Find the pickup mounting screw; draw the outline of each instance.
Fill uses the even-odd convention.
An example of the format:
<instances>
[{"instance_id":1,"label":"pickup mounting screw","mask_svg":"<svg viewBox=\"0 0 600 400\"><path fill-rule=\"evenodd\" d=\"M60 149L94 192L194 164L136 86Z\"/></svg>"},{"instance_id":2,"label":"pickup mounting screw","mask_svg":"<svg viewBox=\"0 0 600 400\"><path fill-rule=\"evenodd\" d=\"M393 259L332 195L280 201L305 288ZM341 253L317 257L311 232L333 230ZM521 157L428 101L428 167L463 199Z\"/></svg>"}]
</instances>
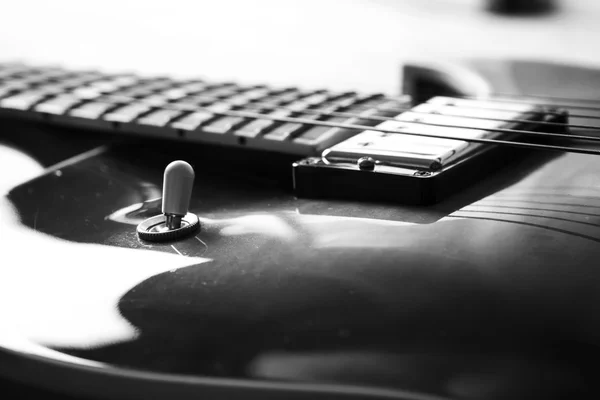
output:
<instances>
[{"instance_id":1,"label":"pickup mounting screw","mask_svg":"<svg viewBox=\"0 0 600 400\"><path fill-rule=\"evenodd\" d=\"M371 171L375 170L376 160L370 157L361 157L357 162L358 168L361 170L367 171Z\"/></svg>"}]
</instances>

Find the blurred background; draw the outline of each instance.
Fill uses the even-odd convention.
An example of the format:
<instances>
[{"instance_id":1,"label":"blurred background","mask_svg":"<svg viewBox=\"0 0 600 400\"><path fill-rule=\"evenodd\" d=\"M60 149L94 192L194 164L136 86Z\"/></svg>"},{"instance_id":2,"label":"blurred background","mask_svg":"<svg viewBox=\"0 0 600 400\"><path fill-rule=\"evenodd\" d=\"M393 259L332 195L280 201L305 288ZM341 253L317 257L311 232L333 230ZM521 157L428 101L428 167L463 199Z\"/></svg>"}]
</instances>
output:
<instances>
[{"instance_id":1,"label":"blurred background","mask_svg":"<svg viewBox=\"0 0 600 400\"><path fill-rule=\"evenodd\" d=\"M399 65L406 60L423 59L445 60L469 57L515 58L559 61L600 66L600 3L596 0L555 0L556 11L518 16L489 12L493 1L483 0L313 0L113 0L96 1L59 0L2 1L0 29L0 61L22 60L27 62L61 64L69 67L98 68L108 71L127 71L188 77L203 76L211 79L317 88L354 89L395 93L398 88Z\"/></svg>"}]
</instances>

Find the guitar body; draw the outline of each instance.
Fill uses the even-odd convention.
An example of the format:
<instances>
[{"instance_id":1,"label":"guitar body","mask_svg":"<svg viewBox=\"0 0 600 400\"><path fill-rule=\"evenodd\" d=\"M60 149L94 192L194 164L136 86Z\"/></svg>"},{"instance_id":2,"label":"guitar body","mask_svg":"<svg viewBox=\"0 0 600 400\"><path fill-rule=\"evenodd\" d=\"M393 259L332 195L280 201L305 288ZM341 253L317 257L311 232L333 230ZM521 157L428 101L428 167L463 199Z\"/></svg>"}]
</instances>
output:
<instances>
[{"instance_id":1,"label":"guitar body","mask_svg":"<svg viewBox=\"0 0 600 400\"><path fill-rule=\"evenodd\" d=\"M54 162L44 151L20 142L18 130L31 129L51 142L65 160L13 189L2 200L2 240L5 258L19 263L2 263L0 372L11 379L70 394L106 398L388 398L411 399L444 398L559 398L597 393L595 378L600 331L600 270L600 159L593 155L534 152L515 154L515 160L484 180L434 206L420 207L392 204L295 198L288 184L291 159L227 158L214 149L170 147L160 143L116 142L96 148L93 138L82 140L80 133L12 122L2 128L14 133L13 144L48 166ZM414 65L406 69L405 89L417 98L437 94L483 94L487 91L599 99L600 72L577 67L519 62L507 63L478 61L452 67ZM197 169L191 211L200 217L201 229L195 236L176 242L149 244L138 239L135 228L145 218L160 213L161 170L173 159L185 159ZM18 168L18 161L3 168Z\"/></svg>"}]
</instances>

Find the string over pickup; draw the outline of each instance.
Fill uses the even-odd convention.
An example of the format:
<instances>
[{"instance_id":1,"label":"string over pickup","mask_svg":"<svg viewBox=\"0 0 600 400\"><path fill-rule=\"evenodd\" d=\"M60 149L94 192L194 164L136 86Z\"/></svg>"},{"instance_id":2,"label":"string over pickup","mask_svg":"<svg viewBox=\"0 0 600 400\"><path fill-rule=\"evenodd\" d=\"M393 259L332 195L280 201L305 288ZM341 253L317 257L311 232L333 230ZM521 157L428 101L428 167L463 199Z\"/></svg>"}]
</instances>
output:
<instances>
[{"instance_id":1,"label":"string over pickup","mask_svg":"<svg viewBox=\"0 0 600 400\"><path fill-rule=\"evenodd\" d=\"M354 136L323 151L321 157L313 157L294 163L294 184L297 195L303 197L337 197L393 201L409 204L430 204L440 201L453 192L476 180L481 179L518 153L517 147L538 147L554 136L560 137L568 133L568 117L567 112L533 104L513 103L494 103L492 107L485 101L436 97L377 125L374 130L364 130Z\"/></svg>"}]
</instances>

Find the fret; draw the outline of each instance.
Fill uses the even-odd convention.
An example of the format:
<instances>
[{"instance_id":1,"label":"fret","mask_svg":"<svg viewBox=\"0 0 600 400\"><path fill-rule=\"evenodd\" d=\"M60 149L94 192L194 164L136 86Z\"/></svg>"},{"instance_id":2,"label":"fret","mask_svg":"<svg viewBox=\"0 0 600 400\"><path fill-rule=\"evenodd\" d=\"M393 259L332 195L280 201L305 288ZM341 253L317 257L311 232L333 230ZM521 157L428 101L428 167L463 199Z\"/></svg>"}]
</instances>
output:
<instances>
[{"instance_id":1,"label":"fret","mask_svg":"<svg viewBox=\"0 0 600 400\"><path fill-rule=\"evenodd\" d=\"M305 95L301 92L295 89L286 89L279 93L270 95L265 98L261 101L262 104L267 105L271 107L275 107L295 101Z\"/></svg>"},{"instance_id":2,"label":"fret","mask_svg":"<svg viewBox=\"0 0 600 400\"><path fill-rule=\"evenodd\" d=\"M266 131L270 128L274 127L277 123L275 121L266 119L255 119L255 120L246 125L241 127L235 131L235 135L244 137L253 138L258 136ZM275 110L277 111L268 112L267 114L272 116L279 117L286 117L290 115L292 111L282 110Z\"/></svg>"},{"instance_id":3,"label":"fret","mask_svg":"<svg viewBox=\"0 0 600 400\"><path fill-rule=\"evenodd\" d=\"M152 94L148 96L141 99L145 104L148 104L153 106L158 107L167 103L171 100L170 99L162 94L156 93L157 94Z\"/></svg>"},{"instance_id":4,"label":"fret","mask_svg":"<svg viewBox=\"0 0 600 400\"><path fill-rule=\"evenodd\" d=\"M351 107L357 103L357 97L353 94L348 94L348 95L331 100L329 100L319 108L335 110L339 110Z\"/></svg>"},{"instance_id":5,"label":"fret","mask_svg":"<svg viewBox=\"0 0 600 400\"><path fill-rule=\"evenodd\" d=\"M110 82L114 85L121 87L130 86L135 84L139 82L140 78L133 75L127 75L129 74L125 75L122 75L112 76L110 80Z\"/></svg>"},{"instance_id":6,"label":"fret","mask_svg":"<svg viewBox=\"0 0 600 400\"><path fill-rule=\"evenodd\" d=\"M170 88L158 93L158 94L163 96L169 100L178 100L183 98L187 96L189 94L188 93L185 89L181 88Z\"/></svg>"},{"instance_id":7,"label":"fret","mask_svg":"<svg viewBox=\"0 0 600 400\"><path fill-rule=\"evenodd\" d=\"M92 101L76 107L68 112L69 115L76 117L88 119L97 119L103 114L109 110L118 106L118 104L102 101Z\"/></svg>"},{"instance_id":8,"label":"fret","mask_svg":"<svg viewBox=\"0 0 600 400\"><path fill-rule=\"evenodd\" d=\"M198 106L211 104L215 102L219 101L219 99L211 96L207 96L200 94L192 94L176 101L179 104L188 104L193 106L198 105Z\"/></svg>"},{"instance_id":9,"label":"fret","mask_svg":"<svg viewBox=\"0 0 600 400\"><path fill-rule=\"evenodd\" d=\"M302 123L294 123L286 122L273 130L264 135L264 138L272 140L286 140L301 133L304 130L309 129L309 126ZM298 118L313 119L318 119L320 115L312 114L299 114L294 116Z\"/></svg>"},{"instance_id":10,"label":"fret","mask_svg":"<svg viewBox=\"0 0 600 400\"><path fill-rule=\"evenodd\" d=\"M249 101L251 101L261 99L269 95L270 91L268 88L255 88L248 91L242 93L241 95Z\"/></svg>"},{"instance_id":11,"label":"fret","mask_svg":"<svg viewBox=\"0 0 600 400\"><path fill-rule=\"evenodd\" d=\"M194 112L170 124L170 126L174 128L188 131L192 131L198 129L202 124L211 120L217 116L213 113L202 111L197 111L199 112Z\"/></svg>"},{"instance_id":12,"label":"fret","mask_svg":"<svg viewBox=\"0 0 600 400\"><path fill-rule=\"evenodd\" d=\"M145 113L151 109L151 106L145 104L139 103L132 103L134 104L125 105L114 110L104 115L102 119L112 122L119 122L124 123L131 122L139 116Z\"/></svg>"},{"instance_id":13,"label":"fret","mask_svg":"<svg viewBox=\"0 0 600 400\"><path fill-rule=\"evenodd\" d=\"M211 123L204 126L203 130L210 133L223 134L227 133L244 123L246 119L241 117L222 117L217 119Z\"/></svg>"},{"instance_id":14,"label":"fret","mask_svg":"<svg viewBox=\"0 0 600 400\"><path fill-rule=\"evenodd\" d=\"M323 143L328 138L334 136L340 136L341 133L345 131L349 134L351 134L351 130L340 128L334 128L322 126L316 126L310 128L305 132L293 139L296 142L310 145L314 144ZM334 117L336 118L329 118L324 120L328 122L353 124L360 121L356 118Z\"/></svg>"},{"instance_id":15,"label":"fret","mask_svg":"<svg viewBox=\"0 0 600 400\"><path fill-rule=\"evenodd\" d=\"M232 105L233 106L239 106L246 105L249 101L247 97L242 94L236 94L236 95L226 98L220 100L224 102Z\"/></svg>"},{"instance_id":16,"label":"fret","mask_svg":"<svg viewBox=\"0 0 600 400\"><path fill-rule=\"evenodd\" d=\"M247 104L252 101L256 101L265 97L269 94L269 90L264 88L259 88L257 89L251 89L247 91L244 91L227 98L222 99L222 101L232 104L236 106L242 106Z\"/></svg>"},{"instance_id":17,"label":"fret","mask_svg":"<svg viewBox=\"0 0 600 400\"><path fill-rule=\"evenodd\" d=\"M5 83L0 83L0 98L5 97L11 94L15 94L20 91L27 89L27 85L21 83L15 82L7 82Z\"/></svg>"},{"instance_id":18,"label":"fret","mask_svg":"<svg viewBox=\"0 0 600 400\"><path fill-rule=\"evenodd\" d=\"M102 93L112 93L120 89L134 84L138 82L138 79L134 77L124 76L120 77L115 77L106 79L102 79L94 82L89 83L89 87L91 87L97 90Z\"/></svg>"},{"instance_id":19,"label":"fret","mask_svg":"<svg viewBox=\"0 0 600 400\"><path fill-rule=\"evenodd\" d=\"M162 109L158 109L138 119L137 123L145 125L149 125L158 127L162 127L167 125L170 121L179 116L183 114L183 112L175 110Z\"/></svg>"},{"instance_id":20,"label":"fret","mask_svg":"<svg viewBox=\"0 0 600 400\"><path fill-rule=\"evenodd\" d=\"M32 107L39 102L52 95L52 93L47 91L41 90L37 90L33 91L29 91L22 93L9 97L0 100L0 107L18 110L27 110Z\"/></svg>"},{"instance_id":21,"label":"fret","mask_svg":"<svg viewBox=\"0 0 600 400\"><path fill-rule=\"evenodd\" d=\"M82 102L82 99L72 95L63 94L37 104L34 108L35 111L51 114L62 115L69 109L74 106Z\"/></svg>"},{"instance_id":22,"label":"fret","mask_svg":"<svg viewBox=\"0 0 600 400\"><path fill-rule=\"evenodd\" d=\"M93 87L85 86L81 87L80 87L73 89L72 94L82 99L89 99L87 100L95 99L101 96L102 96L103 93L99 90Z\"/></svg>"},{"instance_id":23,"label":"fret","mask_svg":"<svg viewBox=\"0 0 600 400\"><path fill-rule=\"evenodd\" d=\"M235 106L225 101L218 101L216 102L211 104L205 107L207 110L215 112L221 112L226 111L231 109Z\"/></svg>"},{"instance_id":24,"label":"fret","mask_svg":"<svg viewBox=\"0 0 600 400\"><path fill-rule=\"evenodd\" d=\"M302 102L308 106L312 106L322 104L329 99L329 95L325 93L316 93L314 94L304 98L302 98Z\"/></svg>"}]
</instances>

